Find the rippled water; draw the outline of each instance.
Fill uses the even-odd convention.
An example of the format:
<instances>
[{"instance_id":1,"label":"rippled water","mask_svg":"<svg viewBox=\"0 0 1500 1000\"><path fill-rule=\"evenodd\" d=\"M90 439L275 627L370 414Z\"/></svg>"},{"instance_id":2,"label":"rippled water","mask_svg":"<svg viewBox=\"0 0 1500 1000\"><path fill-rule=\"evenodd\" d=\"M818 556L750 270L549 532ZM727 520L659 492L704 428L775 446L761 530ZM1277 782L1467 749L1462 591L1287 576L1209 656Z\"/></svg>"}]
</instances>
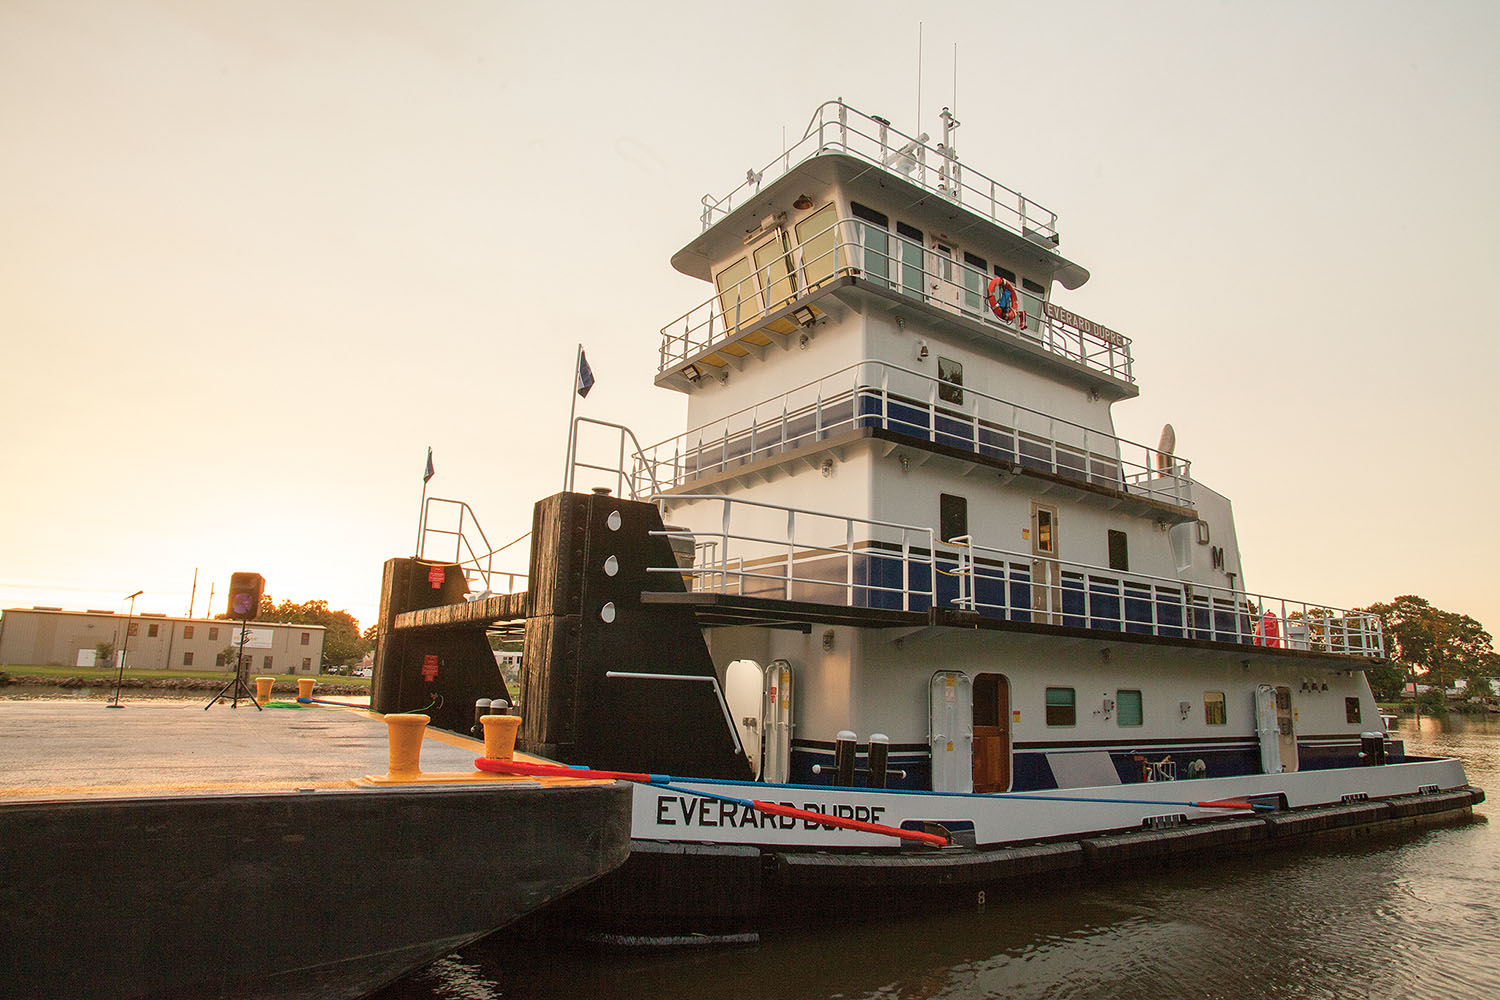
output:
<instances>
[{"instance_id":1,"label":"rippled water","mask_svg":"<svg viewBox=\"0 0 1500 1000\"><path fill-rule=\"evenodd\" d=\"M789 997L889 1000L998 997L1118 1000L1179 998L1500 998L1500 829L1483 817L1495 807L1485 803L1475 822L1345 849L1280 853L1167 871L1112 883L1032 892L975 911L765 934L758 947L640 957L554 948L499 935L438 963L377 995L378 1000L492 1000L496 998L659 997L725 1000ZM1401 723L1411 754L1462 756L1471 782L1500 795L1500 721L1453 718Z\"/></svg>"}]
</instances>

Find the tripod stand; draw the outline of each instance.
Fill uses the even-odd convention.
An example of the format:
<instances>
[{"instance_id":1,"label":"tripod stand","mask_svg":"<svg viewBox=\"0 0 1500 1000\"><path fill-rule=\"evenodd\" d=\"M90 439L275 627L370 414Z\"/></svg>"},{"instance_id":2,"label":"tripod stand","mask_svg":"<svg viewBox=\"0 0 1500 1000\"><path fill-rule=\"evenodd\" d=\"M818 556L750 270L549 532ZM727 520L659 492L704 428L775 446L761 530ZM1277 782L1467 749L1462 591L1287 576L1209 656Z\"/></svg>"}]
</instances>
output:
<instances>
[{"instance_id":1,"label":"tripod stand","mask_svg":"<svg viewBox=\"0 0 1500 1000\"><path fill-rule=\"evenodd\" d=\"M232 707L237 709L241 692L255 705L258 711L263 710L243 679L244 666L244 649L246 638L246 621L242 619L238 654L236 660L234 677L209 700L205 707L205 712L232 689Z\"/></svg>"}]
</instances>

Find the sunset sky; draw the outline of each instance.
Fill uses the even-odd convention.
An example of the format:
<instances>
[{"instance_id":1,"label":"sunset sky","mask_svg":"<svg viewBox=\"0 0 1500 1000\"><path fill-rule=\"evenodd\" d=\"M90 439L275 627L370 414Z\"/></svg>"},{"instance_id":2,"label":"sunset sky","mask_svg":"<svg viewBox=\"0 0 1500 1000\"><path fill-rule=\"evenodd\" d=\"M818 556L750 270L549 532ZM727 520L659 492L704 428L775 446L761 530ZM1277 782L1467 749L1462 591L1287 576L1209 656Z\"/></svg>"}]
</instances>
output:
<instances>
[{"instance_id":1,"label":"sunset sky","mask_svg":"<svg viewBox=\"0 0 1500 1000\"><path fill-rule=\"evenodd\" d=\"M384 559L413 552L426 447L435 451L434 495L468 500L494 544L528 530L533 501L561 488L575 346L585 344L598 384L579 412L629 424L646 444L682 431L682 397L652 387L661 326L709 297L709 286L673 272L667 258L697 233L700 196L725 193L799 137L815 107L834 96L914 131L921 16L923 128L955 97L962 159L1060 213L1061 251L1095 276L1058 303L1132 337L1142 397L1114 409L1120 435L1152 444L1169 420L1198 480L1233 499L1249 589L1348 608L1413 592L1500 630L1497 415L1500 331L1493 294L1500 261L1500 6L1493 3L951 3L567 4L394 0L7 0L0 4L0 363L7 428L0 449L0 605L125 609L124 595L144 589L135 610L183 614L197 567L197 612L220 611L231 571L260 571L276 600L323 598L371 623Z\"/></svg>"}]
</instances>

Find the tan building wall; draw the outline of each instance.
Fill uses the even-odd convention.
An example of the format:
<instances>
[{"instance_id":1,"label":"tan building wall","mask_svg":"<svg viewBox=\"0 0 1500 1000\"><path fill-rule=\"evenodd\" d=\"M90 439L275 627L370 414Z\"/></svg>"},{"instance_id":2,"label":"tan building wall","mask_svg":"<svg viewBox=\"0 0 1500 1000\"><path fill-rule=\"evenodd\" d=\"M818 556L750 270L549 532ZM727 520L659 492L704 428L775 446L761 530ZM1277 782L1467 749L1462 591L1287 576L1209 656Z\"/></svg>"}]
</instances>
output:
<instances>
[{"instance_id":1,"label":"tan building wall","mask_svg":"<svg viewBox=\"0 0 1500 1000\"><path fill-rule=\"evenodd\" d=\"M129 630L127 669L230 670L235 662L220 655L232 644L238 652L239 626L237 622L141 614L132 618L104 611L71 612L53 608L7 609L0 613L0 666L47 665L74 666L79 664L79 653L92 653L100 642L111 642L119 655ZM317 674L326 630L323 626L256 622L249 625L244 651L249 669L257 673Z\"/></svg>"}]
</instances>

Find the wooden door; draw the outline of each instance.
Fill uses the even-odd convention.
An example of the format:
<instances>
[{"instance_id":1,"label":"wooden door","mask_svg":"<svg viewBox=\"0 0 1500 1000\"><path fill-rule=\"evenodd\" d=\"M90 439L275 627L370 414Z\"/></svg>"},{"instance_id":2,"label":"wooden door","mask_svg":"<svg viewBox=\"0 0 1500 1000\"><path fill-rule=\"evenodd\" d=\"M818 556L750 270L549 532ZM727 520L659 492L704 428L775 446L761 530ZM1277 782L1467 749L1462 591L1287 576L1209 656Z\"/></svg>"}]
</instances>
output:
<instances>
[{"instance_id":1,"label":"wooden door","mask_svg":"<svg viewBox=\"0 0 1500 1000\"><path fill-rule=\"evenodd\" d=\"M973 791L980 793L1009 791L1011 783L1011 753L1009 691L1007 678L1001 674L982 673L975 676L973 683Z\"/></svg>"}]
</instances>

